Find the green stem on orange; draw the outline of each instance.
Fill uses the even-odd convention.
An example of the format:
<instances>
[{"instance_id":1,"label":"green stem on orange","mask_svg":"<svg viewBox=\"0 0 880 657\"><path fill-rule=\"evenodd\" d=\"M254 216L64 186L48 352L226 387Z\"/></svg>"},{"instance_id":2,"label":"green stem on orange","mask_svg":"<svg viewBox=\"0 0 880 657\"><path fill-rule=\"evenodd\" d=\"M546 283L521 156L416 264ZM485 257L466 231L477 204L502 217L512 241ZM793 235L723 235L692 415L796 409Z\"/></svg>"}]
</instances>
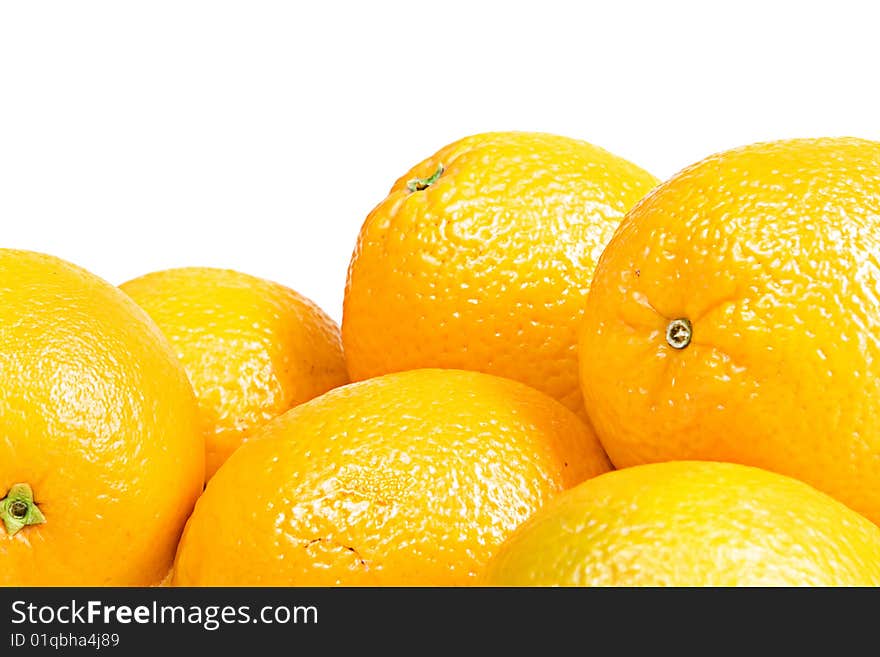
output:
<instances>
[{"instance_id":1,"label":"green stem on orange","mask_svg":"<svg viewBox=\"0 0 880 657\"><path fill-rule=\"evenodd\" d=\"M437 181L444 171L445 169L441 162L434 173L429 178L414 178L407 182L407 189L411 192L420 191L426 189Z\"/></svg>"},{"instance_id":2,"label":"green stem on orange","mask_svg":"<svg viewBox=\"0 0 880 657\"><path fill-rule=\"evenodd\" d=\"M28 483L20 483L12 486L9 490L6 497L0 500L0 518L3 522L7 533L12 536L26 526L45 523L46 519L33 499L33 491Z\"/></svg>"},{"instance_id":3,"label":"green stem on orange","mask_svg":"<svg viewBox=\"0 0 880 657\"><path fill-rule=\"evenodd\" d=\"M667 326L666 335L667 344L676 349L685 349L690 343L693 336L693 328L689 319L685 318L671 320Z\"/></svg>"}]
</instances>

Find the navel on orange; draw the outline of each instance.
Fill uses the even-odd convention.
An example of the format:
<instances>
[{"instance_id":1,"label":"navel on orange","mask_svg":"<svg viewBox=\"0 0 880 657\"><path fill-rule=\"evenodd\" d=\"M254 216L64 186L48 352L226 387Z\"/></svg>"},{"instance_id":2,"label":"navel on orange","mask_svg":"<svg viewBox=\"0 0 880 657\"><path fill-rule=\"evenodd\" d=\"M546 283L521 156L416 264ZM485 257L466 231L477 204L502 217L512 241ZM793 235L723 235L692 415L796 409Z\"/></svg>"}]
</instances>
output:
<instances>
[{"instance_id":1,"label":"navel on orange","mask_svg":"<svg viewBox=\"0 0 880 657\"><path fill-rule=\"evenodd\" d=\"M721 460L753 465L800 478L880 523L880 218L880 143L851 138L793 140L758 144L711 156L664 182L630 211L602 255L588 296L580 343L581 380L587 411L613 462L619 467L676 459Z\"/></svg>"},{"instance_id":2,"label":"navel on orange","mask_svg":"<svg viewBox=\"0 0 880 657\"><path fill-rule=\"evenodd\" d=\"M496 132L471 136L446 146L402 176L364 222L350 265L344 303L342 333L350 377L359 380L385 373L423 367L461 368L499 375L524 382L556 398L584 418L576 358L577 328L597 258L626 211L658 181L630 162L583 141L542 133Z\"/></svg>"},{"instance_id":3,"label":"navel on orange","mask_svg":"<svg viewBox=\"0 0 880 657\"><path fill-rule=\"evenodd\" d=\"M510 536L490 561L480 581L487 585L523 586L880 586L880 529L858 513L799 480L749 466L716 462L679 461L637 466L604 474L566 491L539 510Z\"/></svg>"},{"instance_id":4,"label":"navel on orange","mask_svg":"<svg viewBox=\"0 0 880 657\"><path fill-rule=\"evenodd\" d=\"M88 272L59 259L37 253L0 249L0 427L0 584L17 586L154 585L168 574L183 526L203 486L204 448L193 391L168 342L148 316L115 287Z\"/></svg>"},{"instance_id":5,"label":"navel on orange","mask_svg":"<svg viewBox=\"0 0 880 657\"><path fill-rule=\"evenodd\" d=\"M604 453L586 425L560 403L521 383L476 372L428 369L392 374L337 388L272 420L228 459L209 482L188 523L177 554L173 583L178 586L208 585L297 586L360 585L464 585L473 581L497 546L526 518L564 489L610 468Z\"/></svg>"},{"instance_id":6,"label":"navel on orange","mask_svg":"<svg viewBox=\"0 0 880 657\"><path fill-rule=\"evenodd\" d=\"M296 405L348 381L338 326L326 313L310 300L284 285L233 270L201 267L186 267L150 273L122 284L121 288L147 312L170 340L192 383L199 403L207 450L206 478L210 478L231 453L258 427Z\"/></svg>"}]
</instances>

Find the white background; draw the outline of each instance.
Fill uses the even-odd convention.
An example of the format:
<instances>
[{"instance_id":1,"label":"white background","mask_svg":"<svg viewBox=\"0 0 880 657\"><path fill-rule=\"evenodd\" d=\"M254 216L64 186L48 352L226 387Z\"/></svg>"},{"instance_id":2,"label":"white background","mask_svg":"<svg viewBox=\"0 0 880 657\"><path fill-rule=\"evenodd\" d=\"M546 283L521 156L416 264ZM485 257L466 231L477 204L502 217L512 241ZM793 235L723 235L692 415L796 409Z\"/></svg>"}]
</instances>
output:
<instances>
[{"instance_id":1,"label":"white background","mask_svg":"<svg viewBox=\"0 0 880 657\"><path fill-rule=\"evenodd\" d=\"M880 140L880 24L870 2L594 2L462 2L455 0L342 3L184 1L43 2L0 0L0 246L34 249L64 257L116 283L152 270L189 264L229 267L282 282L315 300L339 320L347 264L361 221L400 174L447 143L474 132L515 129L547 131L584 139L626 157L663 178L712 152L756 141L788 137L853 135Z\"/></svg>"}]
</instances>

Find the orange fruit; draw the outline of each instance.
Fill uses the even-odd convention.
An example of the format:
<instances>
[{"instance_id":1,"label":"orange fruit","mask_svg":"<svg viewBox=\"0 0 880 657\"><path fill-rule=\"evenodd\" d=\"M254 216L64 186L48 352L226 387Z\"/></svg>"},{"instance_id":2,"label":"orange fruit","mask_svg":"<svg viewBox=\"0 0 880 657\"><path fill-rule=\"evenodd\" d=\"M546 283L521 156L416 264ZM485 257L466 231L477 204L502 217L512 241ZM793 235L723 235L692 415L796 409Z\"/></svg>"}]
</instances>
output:
<instances>
[{"instance_id":1,"label":"orange fruit","mask_svg":"<svg viewBox=\"0 0 880 657\"><path fill-rule=\"evenodd\" d=\"M121 288L146 310L170 340L192 383L197 397L205 433L207 466L206 477L210 478L227 458L255 429L291 408L348 381L338 327L332 319L310 300L283 285L235 271L215 268L188 267L150 273L122 284Z\"/></svg>"},{"instance_id":2,"label":"orange fruit","mask_svg":"<svg viewBox=\"0 0 880 657\"><path fill-rule=\"evenodd\" d=\"M344 300L342 331L349 373L354 381L390 372L426 367L462 368L516 379L549 394L585 418L579 386L576 351L577 328L596 261L626 211L658 181L633 164L589 143L546 133L498 132L471 136L444 147L397 180L389 194L365 219L350 264Z\"/></svg>"},{"instance_id":3,"label":"orange fruit","mask_svg":"<svg viewBox=\"0 0 880 657\"><path fill-rule=\"evenodd\" d=\"M581 380L587 412L613 463L619 467L668 460L694 459L739 462L798 477L880 523L880 211L880 143L852 138L828 138L761 143L713 155L664 182L628 213L600 259L587 301L580 342Z\"/></svg>"},{"instance_id":4,"label":"orange fruit","mask_svg":"<svg viewBox=\"0 0 880 657\"><path fill-rule=\"evenodd\" d=\"M483 584L504 586L880 586L880 528L836 500L798 480L753 467L719 462L678 461L638 466L604 474L560 494L520 526L497 551L482 575Z\"/></svg>"},{"instance_id":5,"label":"orange fruit","mask_svg":"<svg viewBox=\"0 0 880 657\"><path fill-rule=\"evenodd\" d=\"M193 392L183 369L163 335L145 313L115 287L79 267L47 255L0 248L0 371L4 375L0 393L0 499L0 586L154 585L169 572L182 528L204 484L204 448Z\"/></svg>"},{"instance_id":6,"label":"orange fruit","mask_svg":"<svg viewBox=\"0 0 880 657\"><path fill-rule=\"evenodd\" d=\"M208 485L185 529L175 563L174 586L464 585L472 581L498 544L546 501L566 488L610 468L603 451L584 423L557 401L518 382L469 371L427 369L387 375L338 388L295 408L271 422L229 458Z\"/></svg>"}]
</instances>

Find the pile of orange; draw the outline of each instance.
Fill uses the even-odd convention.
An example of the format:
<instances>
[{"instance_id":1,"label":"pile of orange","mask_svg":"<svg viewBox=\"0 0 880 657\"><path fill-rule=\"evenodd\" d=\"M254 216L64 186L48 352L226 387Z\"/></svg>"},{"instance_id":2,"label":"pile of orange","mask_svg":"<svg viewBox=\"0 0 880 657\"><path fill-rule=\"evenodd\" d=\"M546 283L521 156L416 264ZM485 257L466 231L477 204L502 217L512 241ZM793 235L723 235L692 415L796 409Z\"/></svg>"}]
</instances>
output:
<instances>
[{"instance_id":1,"label":"pile of orange","mask_svg":"<svg viewBox=\"0 0 880 657\"><path fill-rule=\"evenodd\" d=\"M400 177L364 220L350 261L340 325L298 290L239 271L195 267L153 272L116 286L58 257L0 248L0 585L330 586L876 586L880 578L880 143L851 137L764 142L712 155L662 182L620 157L583 141L549 134L501 132L470 136L441 149Z\"/></svg>"}]
</instances>

